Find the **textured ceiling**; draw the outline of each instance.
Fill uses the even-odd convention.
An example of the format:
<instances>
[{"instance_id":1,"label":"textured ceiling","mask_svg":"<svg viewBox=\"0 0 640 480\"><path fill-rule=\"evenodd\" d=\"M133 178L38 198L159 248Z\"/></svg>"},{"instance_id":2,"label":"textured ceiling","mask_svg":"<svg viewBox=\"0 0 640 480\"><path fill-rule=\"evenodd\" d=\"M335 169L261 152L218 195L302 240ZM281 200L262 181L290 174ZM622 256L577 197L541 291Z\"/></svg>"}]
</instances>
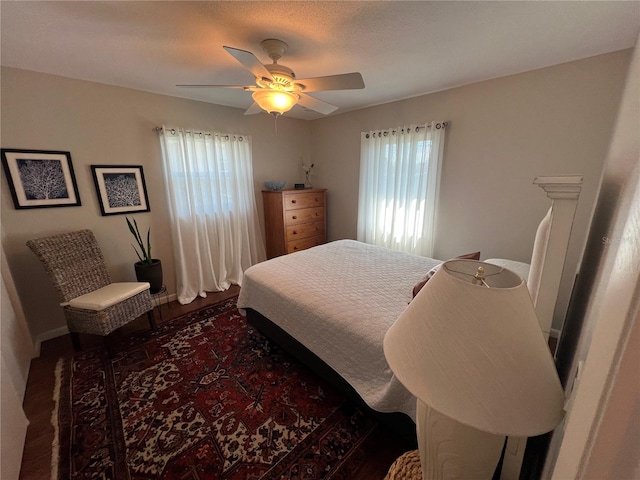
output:
<instances>
[{"instance_id":1,"label":"textured ceiling","mask_svg":"<svg viewBox=\"0 0 640 480\"><path fill-rule=\"evenodd\" d=\"M177 88L176 83L253 84L253 75L222 49L223 44L254 52L263 63L271 63L259 46L264 38L278 38L288 43L289 49L279 62L293 69L298 79L357 71L363 74L365 90L313 93L315 97L339 106L338 113L632 47L640 27L640 1L429 2L425 1L397 2L296 2L243 2L55 1L1 1L1 61L4 65L247 109L252 102L250 94L241 90ZM297 106L286 115L308 119L321 116Z\"/></svg>"}]
</instances>

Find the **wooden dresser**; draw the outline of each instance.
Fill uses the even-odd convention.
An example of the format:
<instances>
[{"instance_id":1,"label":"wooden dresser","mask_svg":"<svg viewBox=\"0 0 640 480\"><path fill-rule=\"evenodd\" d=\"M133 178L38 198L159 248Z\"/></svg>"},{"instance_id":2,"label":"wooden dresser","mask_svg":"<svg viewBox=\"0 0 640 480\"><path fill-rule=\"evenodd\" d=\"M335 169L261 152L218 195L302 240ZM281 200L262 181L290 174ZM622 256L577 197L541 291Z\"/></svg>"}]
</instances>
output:
<instances>
[{"instance_id":1,"label":"wooden dresser","mask_svg":"<svg viewBox=\"0 0 640 480\"><path fill-rule=\"evenodd\" d=\"M312 189L290 189L278 191L262 191L264 207L267 258L270 258L306 249L326 242L326 189L310 188Z\"/></svg>"}]
</instances>

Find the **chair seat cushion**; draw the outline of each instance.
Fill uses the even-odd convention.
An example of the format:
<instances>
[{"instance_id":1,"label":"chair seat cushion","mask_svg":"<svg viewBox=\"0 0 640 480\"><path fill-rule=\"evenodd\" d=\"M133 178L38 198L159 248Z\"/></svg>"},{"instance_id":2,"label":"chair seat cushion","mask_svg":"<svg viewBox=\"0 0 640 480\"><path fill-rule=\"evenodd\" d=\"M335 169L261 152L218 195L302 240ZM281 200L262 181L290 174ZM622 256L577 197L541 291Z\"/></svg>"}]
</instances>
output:
<instances>
[{"instance_id":1,"label":"chair seat cushion","mask_svg":"<svg viewBox=\"0 0 640 480\"><path fill-rule=\"evenodd\" d=\"M149 282L121 282L119 283L112 283L92 292L75 298L60 305L87 310L100 311L140 293L150 288Z\"/></svg>"}]
</instances>

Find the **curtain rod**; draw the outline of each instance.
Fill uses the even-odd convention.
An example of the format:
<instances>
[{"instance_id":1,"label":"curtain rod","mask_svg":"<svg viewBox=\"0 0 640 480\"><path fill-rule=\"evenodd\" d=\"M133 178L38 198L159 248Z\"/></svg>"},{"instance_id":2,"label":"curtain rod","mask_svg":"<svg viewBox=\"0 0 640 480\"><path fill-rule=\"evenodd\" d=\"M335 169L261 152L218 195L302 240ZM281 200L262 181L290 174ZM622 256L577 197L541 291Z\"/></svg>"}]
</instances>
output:
<instances>
[{"instance_id":1,"label":"curtain rod","mask_svg":"<svg viewBox=\"0 0 640 480\"><path fill-rule=\"evenodd\" d=\"M212 133L208 132L189 130L188 129L184 131L188 133L189 133L205 135L212 135ZM165 130L169 132L174 135L177 131L177 129L175 128L165 128L164 130ZM156 127L153 129L157 132L162 132L164 127Z\"/></svg>"},{"instance_id":2,"label":"curtain rod","mask_svg":"<svg viewBox=\"0 0 640 480\"><path fill-rule=\"evenodd\" d=\"M435 124L436 129L445 128L447 127L449 123L446 121L442 122L439 122ZM427 125L427 127L430 127L430 125Z\"/></svg>"},{"instance_id":3,"label":"curtain rod","mask_svg":"<svg viewBox=\"0 0 640 480\"><path fill-rule=\"evenodd\" d=\"M228 134L222 134L207 132L186 129L185 132L197 135L214 136L226 139L230 139L232 137ZM177 133L177 128L165 128L165 130L173 135ZM236 138L242 142L244 135L233 135L234 139ZM153 130L159 133L163 131L163 127L155 127Z\"/></svg>"},{"instance_id":4,"label":"curtain rod","mask_svg":"<svg viewBox=\"0 0 640 480\"><path fill-rule=\"evenodd\" d=\"M445 121L443 122L439 122L435 123L435 128L438 129L443 129L447 127L449 122ZM430 128L432 124L425 124L427 125L422 125L416 126L417 130L425 128ZM384 129L387 130L394 130L392 129Z\"/></svg>"},{"instance_id":5,"label":"curtain rod","mask_svg":"<svg viewBox=\"0 0 640 480\"><path fill-rule=\"evenodd\" d=\"M368 139L371 135L375 138L376 137L386 136L390 134L395 135L398 130L391 128L393 129L375 130L374 129L373 133L367 132L362 132ZM444 129L448 126L448 121L435 123L435 129ZM416 132L422 129L430 128L432 126L429 124L427 125L420 125L415 127ZM399 130L403 134L405 133L405 129L404 127ZM406 131L408 134L411 130L407 127Z\"/></svg>"},{"instance_id":6,"label":"curtain rod","mask_svg":"<svg viewBox=\"0 0 640 480\"><path fill-rule=\"evenodd\" d=\"M448 126L448 122L440 122L435 124L436 129L446 128ZM186 132L191 133L198 134L211 135L213 133L196 131L186 130ZM165 129L173 134L177 133L175 128ZM163 127L156 127L153 129L157 132L163 131ZM416 127L419 129L426 128L430 128L430 125L422 126L423 125ZM229 136L225 134L225 138L229 138ZM215 135L218 136L218 134Z\"/></svg>"}]
</instances>

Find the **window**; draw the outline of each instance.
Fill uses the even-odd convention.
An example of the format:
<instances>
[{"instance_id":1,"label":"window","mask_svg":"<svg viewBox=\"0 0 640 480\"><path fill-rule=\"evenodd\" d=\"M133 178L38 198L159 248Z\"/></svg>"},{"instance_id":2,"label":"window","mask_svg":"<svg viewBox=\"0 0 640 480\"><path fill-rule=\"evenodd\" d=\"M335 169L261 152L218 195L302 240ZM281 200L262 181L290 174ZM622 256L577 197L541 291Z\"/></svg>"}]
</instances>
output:
<instances>
[{"instance_id":1,"label":"window","mask_svg":"<svg viewBox=\"0 0 640 480\"><path fill-rule=\"evenodd\" d=\"M243 272L254 263L264 260L265 254L255 201L252 167L251 140L249 136L161 128L160 134L166 190L172 227L172 234L178 289L178 300L182 303L189 303L197 296L206 296L206 291L218 291L226 289L232 284L241 285Z\"/></svg>"},{"instance_id":2,"label":"window","mask_svg":"<svg viewBox=\"0 0 640 480\"><path fill-rule=\"evenodd\" d=\"M247 184L253 185L251 148L249 137L195 132L186 131L181 134L168 134L166 140L167 154L169 161L167 167L172 181L176 203L176 214L183 218L195 215L229 214L244 211L250 202L244 201L233 194L237 190L247 192Z\"/></svg>"},{"instance_id":3,"label":"window","mask_svg":"<svg viewBox=\"0 0 640 480\"><path fill-rule=\"evenodd\" d=\"M360 189L358 211L358 240L405 252L428 256L432 256L436 208L444 132L444 124L433 122L427 125L402 127L383 131L363 132L361 144Z\"/></svg>"}]
</instances>

